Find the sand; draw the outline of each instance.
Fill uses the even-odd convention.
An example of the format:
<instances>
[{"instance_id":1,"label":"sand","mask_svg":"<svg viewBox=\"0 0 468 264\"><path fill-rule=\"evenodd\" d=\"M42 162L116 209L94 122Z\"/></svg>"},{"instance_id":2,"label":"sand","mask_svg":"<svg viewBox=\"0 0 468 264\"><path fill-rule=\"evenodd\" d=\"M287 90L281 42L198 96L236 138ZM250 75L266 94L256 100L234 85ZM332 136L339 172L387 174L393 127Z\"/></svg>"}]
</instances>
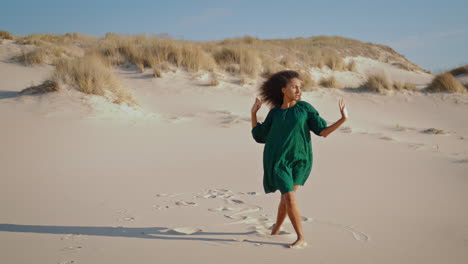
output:
<instances>
[{"instance_id":1,"label":"sand","mask_svg":"<svg viewBox=\"0 0 468 264\"><path fill-rule=\"evenodd\" d=\"M288 261L304 263L466 263L468 259L468 121L468 95L405 93L386 95L348 92L334 89L320 89L304 93L302 99L312 104L331 125L340 118L338 99L344 98L350 119L325 139L312 134L314 166L306 185L297 191L298 202L308 246L302 249L287 249L287 244L295 240L295 231L287 218L279 236L268 235L275 220L280 193L264 194L262 184L262 145L255 142L251 135L250 112L259 82L243 86L223 81L216 87L207 86L207 75L183 72L168 73L161 79L152 78L150 70L144 73L122 68L115 70L126 86L132 89L141 105L141 109L112 105L101 98L72 91L61 91L44 95L15 96L17 92L33 83L38 84L52 72L52 66L25 67L6 60L9 50L1 52L0 73L0 161L2 180L0 187L0 258L2 263L281 263ZM262 123L268 109L263 105L257 116ZM442 129L444 134L423 133L428 128ZM427 75L415 76L427 82Z\"/></svg>"}]
</instances>

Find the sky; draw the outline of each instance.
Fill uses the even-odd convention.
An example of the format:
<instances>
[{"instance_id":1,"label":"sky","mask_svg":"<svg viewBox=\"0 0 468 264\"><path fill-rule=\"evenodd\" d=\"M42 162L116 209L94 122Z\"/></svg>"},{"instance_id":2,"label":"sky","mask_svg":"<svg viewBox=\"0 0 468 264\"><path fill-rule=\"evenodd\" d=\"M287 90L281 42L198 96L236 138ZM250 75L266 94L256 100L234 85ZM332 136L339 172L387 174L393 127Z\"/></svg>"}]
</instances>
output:
<instances>
[{"instance_id":1,"label":"sky","mask_svg":"<svg viewBox=\"0 0 468 264\"><path fill-rule=\"evenodd\" d=\"M34 33L45 33L60 34L75 32L101 37L108 32L123 34L168 34L176 39L199 41L217 40L234 37L253 36L261 39L307 37L323 35L332 36L342 36L366 42L388 45L411 61L426 69L438 72L450 69L468 63L468 0L427 0L423 1L377 0L320 1L306 0L261 1L249 0L212 1L208 0L179 1L137 0L130 1L114 0L59 0L15 0L1 3L0 30L5 30L15 35L26 35Z\"/></svg>"}]
</instances>

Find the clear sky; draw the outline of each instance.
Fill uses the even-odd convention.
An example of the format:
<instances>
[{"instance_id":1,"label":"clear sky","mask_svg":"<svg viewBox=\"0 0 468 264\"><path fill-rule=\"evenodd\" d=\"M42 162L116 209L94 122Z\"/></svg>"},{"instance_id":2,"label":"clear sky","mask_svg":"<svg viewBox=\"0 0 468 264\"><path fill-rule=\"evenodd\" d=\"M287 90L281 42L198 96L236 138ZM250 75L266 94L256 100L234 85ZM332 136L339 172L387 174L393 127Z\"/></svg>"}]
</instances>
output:
<instances>
[{"instance_id":1,"label":"clear sky","mask_svg":"<svg viewBox=\"0 0 468 264\"><path fill-rule=\"evenodd\" d=\"M468 0L413 0L385 0L314 1L300 0L266 1L244 0L216 1L206 0L180 1L136 0L130 1L112 0L13 0L1 3L0 30L6 30L15 35L25 35L33 33L49 33L60 34L70 32L76 32L98 36L103 36L107 31L122 34L154 33L158 34L166 33L177 39L203 41L250 35L261 39L305 37L323 35L347 37L363 41L388 45L425 69L436 71L444 70L468 63Z\"/></svg>"}]
</instances>

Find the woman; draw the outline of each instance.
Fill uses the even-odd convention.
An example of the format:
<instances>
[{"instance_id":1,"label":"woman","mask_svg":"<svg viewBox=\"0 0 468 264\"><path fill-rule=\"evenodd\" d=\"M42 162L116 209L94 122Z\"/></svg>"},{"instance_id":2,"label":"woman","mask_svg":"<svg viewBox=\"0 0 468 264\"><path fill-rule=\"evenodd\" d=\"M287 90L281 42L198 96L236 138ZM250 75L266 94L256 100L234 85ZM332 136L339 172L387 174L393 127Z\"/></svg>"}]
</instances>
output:
<instances>
[{"instance_id":1,"label":"woman","mask_svg":"<svg viewBox=\"0 0 468 264\"><path fill-rule=\"evenodd\" d=\"M263 123L258 123L256 115L262 104L262 100L257 98L251 110L252 122L252 135L256 142L265 144L263 155L263 167L264 171L263 184L265 193L271 193L280 190L281 196L276 223L273 227L271 235L277 235L287 214L288 215L297 234L297 240L288 247L293 248L299 248L307 246L302 230L301 219L296 200L295 192L300 185L304 185L311 171L313 158L310 131L314 132L316 135L326 137L344 123L348 117L343 100L338 101L342 117L332 125L327 127L327 123L313 106L304 101L300 101L301 95L301 81L298 72L288 70L275 73L264 82L260 88L261 96L272 107Z\"/></svg>"}]
</instances>

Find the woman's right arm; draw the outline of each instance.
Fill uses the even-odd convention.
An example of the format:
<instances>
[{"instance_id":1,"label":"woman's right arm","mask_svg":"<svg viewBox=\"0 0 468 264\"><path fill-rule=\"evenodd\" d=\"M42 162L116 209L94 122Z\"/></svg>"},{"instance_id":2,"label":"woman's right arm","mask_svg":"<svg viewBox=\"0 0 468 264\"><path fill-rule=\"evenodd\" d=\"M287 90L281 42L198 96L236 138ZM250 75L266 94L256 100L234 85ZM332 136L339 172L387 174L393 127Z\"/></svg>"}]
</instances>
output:
<instances>
[{"instance_id":1,"label":"woman's right arm","mask_svg":"<svg viewBox=\"0 0 468 264\"><path fill-rule=\"evenodd\" d=\"M252 112L251 114L252 128L254 128L257 124L258 120L257 122L257 114L256 112Z\"/></svg>"},{"instance_id":2,"label":"woman's right arm","mask_svg":"<svg viewBox=\"0 0 468 264\"><path fill-rule=\"evenodd\" d=\"M251 114L252 128L254 128L257 124L257 115L256 115L262 104L262 101L258 98L256 98L256 102L255 100L253 107L252 105Z\"/></svg>"},{"instance_id":3,"label":"woman's right arm","mask_svg":"<svg viewBox=\"0 0 468 264\"><path fill-rule=\"evenodd\" d=\"M272 113L271 115L272 110L270 110L268 114L263 123L259 123L256 116L257 112L261 105L261 100L257 99L256 97L256 101L252 108L251 114L252 120L252 127L251 132L253 137L256 142L261 143L266 143L266 138L270 129L272 121Z\"/></svg>"}]
</instances>

